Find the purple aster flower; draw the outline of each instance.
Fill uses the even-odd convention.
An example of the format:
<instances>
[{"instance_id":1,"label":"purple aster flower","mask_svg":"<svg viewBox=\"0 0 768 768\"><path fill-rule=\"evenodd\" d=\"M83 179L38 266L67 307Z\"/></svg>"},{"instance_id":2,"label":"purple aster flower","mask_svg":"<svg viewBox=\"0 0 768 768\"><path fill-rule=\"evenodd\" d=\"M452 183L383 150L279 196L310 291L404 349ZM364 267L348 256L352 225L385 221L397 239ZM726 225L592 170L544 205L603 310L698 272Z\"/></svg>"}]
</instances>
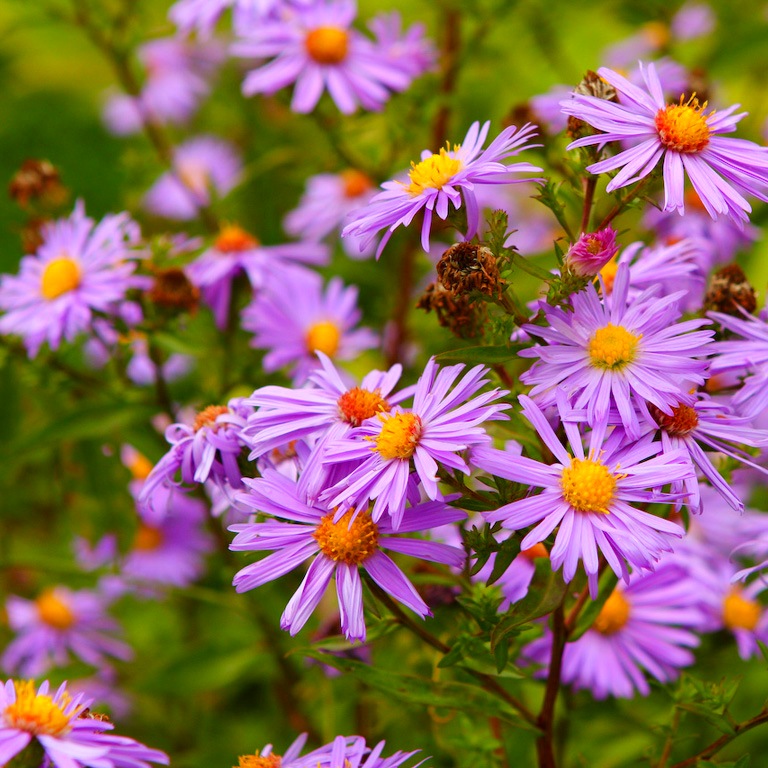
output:
<instances>
[{"instance_id":1,"label":"purple aster flower","mask_svg":"<svg viewBox=\"0 0 768 768\"><path fill-rule=\"evenodd\" d=\"M708 4L699 2L686 2L676 13L671 22L671 31L674 38L681 41L691 40L710 34L714 28L716 19L712 9Z\"/></svg>"},{"instance_id":2,"label":"purple aster flower","mask_svg":"<svg viewBox=\"0 0 768 768\"><path fill-rule=\"evenodd\" d=\"M43 241L36 253L22 259L18 276L3 275L0 281L0 307L5 313L0 319L0 333L20 335L32 358L46 340L52 349L58 349L63 339L71 343L78 334L92 330L96 314L115 315L128 290L146 286L146 280L133 274L136 267L135 259L145 255L136 249L140 238L139 226L125 213L107 216L98 223L86 217L82 201L78 201L71 216L44 225L42 231Z\"/></svg>"},{"instance_id":3,"label":"purple aster flower","mask_svg":"<svg viewBox=\"0 0 768 768\"><path fill-rule=\"evenodd\" d=\"M462 364L440 368L431 357L416 385L411 409L393 409L365 422L346 438L328 444L325 462L361 461L360 465L320 497L331 507L354 507L360 511L373 499L372 520L377 523L386 514L390 516L395 530L399 529L408 492L412 466L429 499L439 498L438 481L438 464L469 474L470 468L459 454L467 448L491 441L483 425L486 421L507 418L502 412L509 405L495 401L508 393L497 388L478 394L487 381L488 368L477 366L461 375L466 367Z\"/></svg>"},{"instance_id":4,"label":"purple aster flower","mask_svg":"<svg viewBox=\"0 0 768 768\"><path fill-rule=\"evenodd\" d=\"M281 6L286 4L286 0L177 0L171 7L169 11L169 18L181 31L186 32L196 30L206 36L210 34L221 16L226 10L231 8L235 16L235 24L238 26L244 23L265 18ZM300 0L293 0L294 4Z\"/></svg>"},{"instance_id":5,"label":"purple aster flower","mask_svg":"<svg viewBox=\"0 0 768 768\"><path fill-rule=\"evenodd\" d=\"M681 668L691 665L695 659L689 649L698 646L699 640L694 632L702 628L703 614L697 602L698 585L682 567L666 562L653 574L633 574L627 587L618 586L609 597L589 630L582 637L566 645L562 665L562 681L579 689L589 689L597 700L608 697L631 698L637 693L647 696L650 692L646 674L661 682L669 682L677 677ZM551 632L522 651L531 660L547 664L551 654Z\"/></svg>"},{"instance_id":6,"label":"purple aster flower","mask_svg":"<svg viewBox=\"0 0 768 768\"><path fill-rule=\"evenodd\" d=\"M660 50L669 43L669 29L663 22L653 21L645 24L634 34L610 46L603 51L602 59L612 66L622 68L631 67L639 59L644 58Z\"/></svg>"},{"instance_id":7,"label":"purple aster flower","mask_svg":"<svg viewBox=\"0 0 768 768\"><path fill-rule=\"evenodd\" d=\"M363 350L377 347L377 336L367 328L354 329L362 316L357 306L357 288L353 286L345 287L340 278L332 278L324 289L321 276L309 270L297 267L286 267L275 273L243 313L243 328L255 334L251 346L268 350L263 361L264 370L270 372L290 364L295 385L302 383L311 371L320 365L315 352L321 351L333 360L352 360Z\"/></svg>"},{"instance_id":8,"label":"purple aster flower","mask_svg":"<svg viewBox=\"0 0 768 768\"><path fill-rule=\"evenodd\" d=\"M583 561L592 598L597 594L598 549L616 575L628 580L627 562L640 569L652 569L663 551L670 551L673 538L682 536L684 530L675 523L633 507L630 503L673 502L676 497L661 493L659 489L666 484L686 479L693 472L682 450L657 456L661 447L649 434L633 443L619 427L605 439L605 429L593 429L589 435L589 447L586 453L576 422L563 421L571 452L565 448L542 413L530 398L520 395L523 413L557 461L551 465L491 448L481 448L473 450L473 460L481 468L497 476L542 489L542 493L515 501L485 515L487 522L501 522L506 529L519 530L537 524L521 541L521 549L527 549L544 540L558 527L550 558L555 571L563 566L564 581L569 582L574 578L579 561Z\"/></svg>"},{"instance_id":9,"label":"purple aster flower","mask_svg":"<svg viewBox=\"0 0 768 768\"><path fill-rule=\"evenodd\" d=\"M284 229L290 236L318 241L339 230L351 212L366 205L374 194L374 185L370 178L359 170L350 168L337 174L319 174L308 179L305 190L297 208L287 214L284 220ZM373 247L361 248L358 238L342 238L342 244L346 253L353 258L368 258L374 253Z\"/></svg>"},{"instance_id":10,"label":"purple aster flower","mask_svg":"<svg viewBox=\"0 0 768 768\"><path fill-rule=\"evenodd\" d=\"M721 133L730 133L745 113L733 115L738 105L717 112L705 113L706 104L700 105L695 96L678 104L667 104L654 65L641 66L645 88L637 87L613 70L602 68L597 73L617 90L620 104L577 93L562 103L563 111L584 121L601 132L573 141L568 148L597 145L601 148L611 141L632 141L634 146L588 167L593 174L622 169L606 186L608 193L647 177L662 159L665 196L664 209L684 212L684 177L686 173L711 218L724 214L738 222L746 222L751 208L740 192L746 192L764 201L768 200L764 191L768 183L768 149L745 140L721 137Z\"/></svg>"},{"instance_id":11,"label":"purple aster flower","mask_svg":"<svg viewBox=\"0 0 768 768\"><path fill-rule=\"evenodd\" d=\"M71 697L66 689L66 683L62 684L55 693L51 695L48 681L43 682L36 691L33 681L8 681L0 689L0 761L7 766L34 741L45 754L44 764L64 768L84 768L97 766L105 768L149 768L150 762L168 765L169 759L163 752L149 748L132 739L112 734L113 724L89 714L93 702L79 694Z\"/></svg>"},{"instance_id":12,"label":"purple aster flower","mask_svg":"<svg viewBox=\"0 0 768 768\"><path fill-rule=\"evenodd\" d=\"M231 144L211 136L198 136L187 141L175 148L173 156L173 168L159 178L146 194L143 201L144 208L155 215L178 220L189 220L195 218L200 209L208 206L214 198L225 196L239 183L242 171L242 162L239 154Z\"/></svg>"},{"instance_id":13,"label":"purple aster flower","mask_svg":"<svg viewBox=\"0 0 768 768\"><path fill-rule=\"evenodd\" d=\"M237 534L229 548L235 551L273 550L272 554L236 573L233 583L239 593L262 585L293 570L306 560L313 558L302 583L288 604L281 619L281 627L294 635L299 632L317 606L331 580L335 576L343 634L350 640L365 641L366 633L359 568L365 570L373 581L394 598L422 617L431 615L429 608L396 564L384 553L384 549L430 561L458 567L465 561L465 551L444 544L399 536L395 533L414 533L463 518L466 514L439 501L421 503L404 510L399 528L396 532L388 519L375 522L367 511L347 512L340 517L326 508L313 506L301 494L296 484L275 472L266 472L263 478L243 480L249 490L238 495L238 501L256 512L271 515L277 519L231 526L230 530Z\"/></svg>"},{"instance_id":14,"label":"purple aster flower","mask_svg":"<svg viewBox=\"0 0 768 768\"><path fill-rule=\"evenodd\" d=\"M388 181L381 185L384 191L373 197L369 204L355 213L341 234L360 237L362 249L366 247L383 228L387 230L376 249L378 257L395 229L401 225L408 226L420 211L424 212L421 233L422 246L428 253L431 222L433 214L445 221L452 205L456 210L465 204L468 228L465 238L470 239L477 233L480 222L479 206L475 192L476 185L510 184L541 180L529 178L515 178L512 174L541 172L540 168L527 163L504 165L501 161L533 146L526 143L536 132L535 127L527 123L520 131L514 125L504 129L485 150L481 149L490 130L490 122L486 122L481 129L479 121L471 125L461 145L455 145L452 151L448 145L435 154L427 150L423 152L419 163L412 163L408 176L408 183L398 180Z\"/></svg>"},{"instance_id":15,"label":"purple aster flower","mask_svg":"<svg viewBox=\"0 0 768 768\"><path fill-rule=\"evenodd\" d=\"M668 415L678 403L692 401L687 391L692 384L704 384L707 362L696 358L707 354L713 331L695 330L709 322L704 319L677 322L680 316L676 301L684 294L676 293L658 299L652 287L627 302L630 277L629 267L623 263L618 270L611 295L601 300L593 285L572 296L572 310L543 305L548 326L524 325L523 331L546 340L546 344L522 350L520 356L540 358L519 379L534 386L530 394L544 407L555 403L557 387L562 383L575 408L586 408L589 423L593 425L606 419L610 408L618 409L622 423L630 436L639 436L640 428L637 412L647 413L646 400Z\"/></svg>"},{"instance_id":16,"label":"purple aster flower","mask_svg":"<svg viewBox=\"0 0 768 768\"><path fill-rule=\"evenodd\" d=\"M375 37L377 45L385 58L406 71L411 78L415 78L426 72L434 69L437 62L437 54L431 41L424 36L425 28L423 24L414 24L403 33L401 16L397 11L377 15L368 23L368 27Z\"/></svg>"},{"instance_id":17,"label":"purple aster flower","mask_svg":"<svg viewBox=\"0 0 768 768\"><path fill-rule=\"evenodd\" d=\"M597 232L581 234L577 242L571 245L565 256L565 268L572 273L581 277L595 277L609 261L615 257L618 252L618 246L616 242L616 230L609 226Z\"/></svg>"},{"instance_id":18,"label":"purple aster flower","mask_svg":"<svg viewBox=\"0 0 768 768\"><path fill-rule=\"evenodd\" d=\"M296 262L314 265L325 265L328 260L328 248L313 242L290 243L270 246L262 245L257 239L237 225L223 226L212 246L206 250L187 267L191 281L201 289L204 300L212 308L217 327L223 330L226 326L229 314L233 282L238 275L245 274L254 290L261 288L271 271L280 270L283 264Z\"/></svg>"},{"instance_id":19,"label":"purple aster flower","mask_svg":"<svg viewBox=\"0 0 768 768\"><path fill-rule=\"evenodd\" d=\"M86 590L74 591L61 586L46 589L33 601L9 595L6 605L9 626L17 635L2 655L2 667L9 672L32 677L44 674L53 667L62 667L69 663L73 656L93 666L101 667L109 656L125 660L132 658L131 649L112 635L120 629L118 623L106 614L108 600L97 592Z\"/></svg>"},{"instance_id":20,"label":"purple aster flower","mask_svg":"<svg viewBox=\"0 0 768 768\"><path fill-rule=\"evenodd\" d=\"M147 478L138 497L138 503L143 512L158 511L167 506L167 497L164 493L157 497L156 493L161 486L172 486L178 473L183 484L202 484L210 480L221 488L239 489L241 485L241 472L237 461L245 446L240 433L253 409L245 405L241 397L229 401L226 406L212 405L206 407L197 414L192 425L179 423L170 425L166 430L165 437L172 447L157 463Z\"/></svg>"}]
</instances>

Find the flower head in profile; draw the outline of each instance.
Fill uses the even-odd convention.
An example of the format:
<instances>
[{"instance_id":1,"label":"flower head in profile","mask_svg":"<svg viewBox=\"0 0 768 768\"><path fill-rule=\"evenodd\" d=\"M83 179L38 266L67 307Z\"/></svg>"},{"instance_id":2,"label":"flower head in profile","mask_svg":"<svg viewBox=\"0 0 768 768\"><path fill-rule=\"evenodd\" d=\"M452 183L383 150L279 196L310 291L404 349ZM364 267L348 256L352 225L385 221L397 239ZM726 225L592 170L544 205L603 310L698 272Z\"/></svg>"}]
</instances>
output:
<instances>
[{"instance_id":1,"label":"flower head in profile","mask_svg":"<svg viewBox=\"0 0 768 768\"><path fill-rule=\"evenodd\" d=\"M363 609L360 569L364 570L381 589L422 617L431 615L430 609L404 574L383 549L456 567L464 562L465 554L463 550L440 543L394 535L428 530L433 527L463 519L464 512L449 507L442 501L419 503L405 510L398 531L394 529L389 519L374 521L367 511L348 511L340 517L332 510L310 504L302 495L297 484L274 471L266 470L262 479L245 479L247 491L238 495L238 502L245 507L275 518L266 521L233 525L229 529L237 534L229 548L235 551L273 551L270 555L244 568L236 574L233 583L238 592L244 592L269 582L295 569L308 560L312 561L300 586L288 604L281 618L281 627L294 635L299 632L318 605L332 578L336 581L342 631L349 640L365 641L366 633Z\"/></svg>"},{"instance_id":2,"label":"flower head in profile","mask_svg":"<svg viewBox=\"0 0 768 768\"><path fill-rule=\"evenodd\" d=\"M129 289L145 286L146 280L133 274L136 268L136 259L143 255L137 248L140 237L138 225L126 214L108 215L98 223L86 216L83 204L79 200L70 216L45 225L42 229L43 241L35 254L23 257L18 276L3 275L0 282L0 333L21 335L31 357L35 355L46 341L54 351L65 340L71 342L79 334L92 330L97 315L117 315Z\"/></svg>"},{"instance_id":3,"label":"flower head in profile","mask_svg":"<svg viewBox=\"0 0 768 768\"><path fill-rule=\"evenodd\" d=\"M664 209L685 213L684 181L686 174L711 218L724 215L744 224L752 208L741 193L746 193L765 201L768 187L768 149L745 140L721 136L732 131L745 113L733 114L739 105L717 112L711 111L694 96L680 98L679 103L667 103L654 64L641 65L644 87L639 87L609 68L600 68L597 73L617 91L619 103L576 93L561 103L564 112L585 122L601 132L575 140L568 148L596 145L601 148L613 141L631 141L633 145L613 156L588 166L587 170L597 174L621 169L607 185L608 193L643 179L662 162L665 195Z\"/></svg>"},{"instance_id":4,"label":"flower head in profile","mask_svg":"<svg viewBox=\"0 0 768 768\"><path fill-rule=\"evenodd\" d=\"M0 688L0 760L3 765L15 764L14 759L30 746L39 745L45 755L44 764L64 768L91 768L98 766L105 768L147 768L150 762L168 765L168 756L159 750L151 749L132 739L111 733L114 726L106 720L89 713L93 702L81 694L70 696L66 689L66 683L62 684L55 693L51 693L48 681L43 682L36 691L33 681L8 680Z\"/></svg>"},{"instance_id":5,"label":"flower head in profile","mask_svg":"<svg viewBox=\"0 0 768 768\"><path fill-rule=\"evenodd\" d=\"M481 126L475 121L470 127L462 143L451 149L449 144L437 153L425 149L419 163L412 162L407 181L393 180L382 184L383 191L372 198L368 205L353 213L342 235L359 237L361 250L365 248L381 230L387 230L377 246L378 257L395 229L401 226L409 226L418 213L423 212L421 243L427 253L430 249L429 241L433 215L444 221L448 216L451 208L458 209L465 205L467 220L466 239L470 239L477 233L480 223L480 208L475 192L476 185L511 184L539 180L530 178L517 178L515 174L541 172L540 168L524 162L507 165L501 162L532 146L526 142L537 133L534 126L527 124L521 129L511 126L503 130L486 149L482 149L490 129L490 121Z\"/></svg>"},{"instance_id":6,"label":"flower head in profile","mask_svg":"<svg viewBox=\"0 0 768 768\"><path fill-rule=\"evenodd\" d=\"M588 437L588 450L576 422L563 421L563 425L570 447L568 452L541 411L528 396L519 396L524 415L555 458L553 465L484 446L473 451L473 463L494 475L535 488L541 488L542 492L507 504L484 515L489 523L499 522L509 530L521 530L536 524L521 541L520 548L525 550L546 539L557 529L550 557L553 569L563 568L563 578L569 583L575 576L579 561L583 561L592 597L597 595L598 551L602 554L616 575L628 581L629 575L628 563L637 569L651 571L663 552L671 550L674 539L683 535L683 529L674 522L634 507L633 503L674 501L676 497L660 492L663 485L685 479L694 472L681 450L657 456L661 447L648 436L632 442L621 428L615 428L607 438L605 428L592 430Z\"/></svg>"}]
</instances>

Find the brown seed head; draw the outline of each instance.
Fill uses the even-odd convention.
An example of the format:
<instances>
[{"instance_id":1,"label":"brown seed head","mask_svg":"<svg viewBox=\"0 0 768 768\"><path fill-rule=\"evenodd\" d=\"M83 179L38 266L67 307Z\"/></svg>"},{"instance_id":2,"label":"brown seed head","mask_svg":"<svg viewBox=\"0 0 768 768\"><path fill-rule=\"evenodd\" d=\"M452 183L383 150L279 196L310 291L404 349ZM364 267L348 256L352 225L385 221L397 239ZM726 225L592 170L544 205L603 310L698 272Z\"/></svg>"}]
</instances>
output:
<instances>
[{"instance_id":1,"label":"brown seed head","mask_svg":"<svg viewBox=\"0 0 768 768\"><path fill-rule=\"evenodd\" d=\"M179 268L174 267L155 270L153 287L147 293L149 300L160 306L195 312L199 301L199 289L193 285L183 270Z\"/></svg>"},{"instance_id":2,"label":"brown seed head","mask_svg":"<svg viewBox=\"0 0 768 768\"><path fill-rule=\"evenodd\" d=\"M463 242L453 245L444 252L436 267L438 278L445 288L457 295L478 291L486 295L500 297L503 289L503 282L501 278L495 256L487 247Z\"/></svg>"},{"instance_id":3,"label":"brown seed head","mask_svg":"<svg viewBox=\"0 0 768 768\"><path fill-rule=\"evenodd\" d=\"M714 272L710 279L709 285L704 301L704 310L713 310L739 317L742 315L741 309L753 314L757 306L756 294L742 269L734 263L725 266Z\"/></svg>"}]
</instances>

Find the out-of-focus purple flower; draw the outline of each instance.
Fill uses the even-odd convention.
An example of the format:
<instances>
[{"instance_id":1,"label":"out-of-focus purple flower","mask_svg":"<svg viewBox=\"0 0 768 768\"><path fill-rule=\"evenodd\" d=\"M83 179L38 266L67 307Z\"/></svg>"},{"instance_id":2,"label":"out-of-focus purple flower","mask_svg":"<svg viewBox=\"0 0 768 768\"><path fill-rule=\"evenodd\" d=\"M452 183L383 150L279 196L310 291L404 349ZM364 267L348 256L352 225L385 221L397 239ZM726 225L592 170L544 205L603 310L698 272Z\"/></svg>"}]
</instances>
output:
<instances>
[{"instance_id":1,"label":"out-of-focus purple flower","mask_svg":"<svg viewBox=\"0 0 768 768\"><path fill-rule=\"evenodd\" d=\"M97 223L86 216L82 201L78 201L72 215L44 226L42 230L43 241L35 254L22 258L18 276L3 275L0 281L0 307L5 313L0 319L0 333L20 335L32 358L46 341L54 351L65 340L71 342L78 334L91 330L97 314L116 315L130 288L146 287L146 279L134 275L136 264L134 260L144 255L138 248L140 237L139 227L127 214L109 215Z\"/></svg>"},{"instance_id":2,"label":"out-of-focus purple flower","mask_svg":"<svg viewBox=\"0 0 768 768\"><path fill-rule=\"evenodd\" d=\"M312 242L303 242L269 246L262 245L257 239L237 225L230 224L223 227L212 246L205 251L186 268L192 282L201 289L204 300L212 309L217 327L223 330L226 326L229 316L233 282L238 275L245 274L254 290L261 288L270 273L280 270L287 263L300 263L323 266L328 260L328 247Z\"/></svg>"},{"instance_id":3,"label":"out-of-focus purple flower","mask_svg":"<svg viewBox=\"0 0 768 768\"><path fill-rule=\"evenodd\" d=\"M242 160L232 144L211 136L198 136L187 141L175 148L173 156L173 169L161 176L144 196L143 205L145 209L156 215L171 219L186 220L195 218L200 208L206 207L216 198L225 196L239 183L242 171Z\"/></svg>"},{"instance_id":4,"label":"out-of-focus purple flower","mask_svg":"<svg viewBox=\"0 0 768 768\"><path fill-rule=\"evenodd\" d=\"M99 702L99 708L105 708L116 718L122 719L128 717L133 707L132 697L122 691L116 671L110 667L106 667L99 670L91 677L74 680L69 683L69 692L73 695L80 695Z\"/></svg>"},{"instance_id":5,"label":"out-of-focus purple flower","mask_svg":"<svg viewBox=\"0 0 768 768\"><path fill-rule=\"evenodd\" d=\"M588 452L584 447L583 438L574 422L563 421L570 451L565 448L542 413L529 397L520 396L524 414L555 458L555 463L549 465L524 457L485 447L473 450L473 461L481 468L497 476L544 490L539 494L515 501L485 515L487 522L501 522L506 529L519 530L537 524L521 541L521 549L527 549L544 540L557 528L557 534L550 554L553 570L562 567L565 582L571 582L581 559L588 577L590 595L597 596L599 549L615 574L628 580L627 562L639 569L652 570L661 553L670 550L673 538L682 536L684 530L675 523L633 507L632 503L675 501L675 497L661 493L662 485L686 479L693 471L682 450L658 456L660 445L653 443L650 435L635 442L629 441L623 430L616 427L606 439L604 429L594 429L589 435Z\"/></svg>"},{"instance_id":6,"label":"out-of-focus purple flower","mask_svg":"<svg viewBox=\"0 0 768 768\"><path fill-rule=\"evenodd\" d=\"M259 23L238 30L242 37L232 47L234 55L257 60L271 59L247 73L243 85L243 92L247 97L259 93L272 94L295 82L291 107L295 112L306 113L314 109L326 89L341 112L349 115L360 106L373 112L381 109L391 93L406 90L417 73L418 58L403 64L403 53L416 50L423 59L423 44L419 42L420 34L398 41L389 36L391 26L385 33L384 46L373 42L351 26L357 14L356 2L352 0L320 0L312 3L292 7L291 12L266 18Z\"/></svg>"},{"instance_id":7,"label":"out-of-focus purple flower","mask_svg":"<svg viewBox=\"0 0 768 768\"><path fill-rule=\"evenodd\" d=\"M351 212L366 205L375 193L374 185L370 178L359 170L350 168L337 174L319 174L308 179L305 190L297 208L287 214L284 220L284 229L291 236L314 241L318 241L335 232L339 231ZM348 237L341 240L345 253L354 258L367 258L374 254L374 247L361 248L358 238Z\"/></svg>"},{"instance_id":8,"label":"out-of-focus purple flower","mask_svg":"<svg viewBox=\"0 0 768 768\"><path fill-rule=\"evenodd\" d=\"M643 25L638 32L610 46L603 51L601 59L612 67L623 68L631 67L640 59L645 59L663 48L669 41L669 29L664 23L653 21Z\"/></svg>"},{"instance_id":9,"label":"out-of-focus purple flower","mask_svg":"<svg viewBox=\"0 0 768 768\"><path fill-rule=\"evenodd\" d=\"M526 143L536 132L534 126L527 124L519 131L514 125L504 129L486 149L482 149L490 128L490 121L481 126L476 121L470 127L461 145L455 145L452 151L448 145L437 153L424 150L419 163L412 163L408 176L408 183L397 180L388 181L381 185L384 191L377 194L368 204L350 217L350 223L344 227L342 235L360 237L361 248L366 248L382 229L387 229L380 241L376 252L378 258L396 227L409 225L417 214L423 211L421 234L422 247L428 252L431 225L433 214L444 221L448 216L452 205L457 210L464 204L466 208L467 224L466 240L477 234L480 223L479 206L475 192L476 186L491 184L511 184L541 180L529 178L517 178L512 174L541 172L540 168L527 163L504 164L500 162L532 146Z\"/></svg>"},{"instance_id":10,"label":"out-of-focus purple flower","mask_svg":"<svg viewBox=\"0 0 768 768\"><path fill-rule=\"evenodd\" d=\"M34 677L44 674L53 667L63 667L75 657L93 666L102 667L109 656L124 660L132 658L131 648L113 636L119 629L117 622L106 614L108 600L100 593L87 590L73 591L63 587L46 588L35 600L28 600L15 596L9 596L6 605L9 626L17 635L2 654L2 667L11 673Z\"/></svg>"},{"instance_id":11,"label":"out-of-focus purple flower","mask_svg":"<svg viewBox=\"0 0 768 768\"><path fill-rule=\"evenodd\" d=\"M555 85L546 93L533 96L528 102L536 118L536 122L552 134L558 133L566 129L567 123L567 116L563 113L560 105L564 98L569 98L574 88L564 85Z\"/></svg>"},{"instance_id":12,"label":"out-of-focus purple flower","mask_svg":"<svg viewBox=\"0 0 768 768\"><path fill-rule=\"evenodd\" d=\"M562 665L562 681L578 689L588 689L597 700L608 697L631 698L637 693L648 695L650 691L646 674L661 682L669 682L677 677L680 669L693 664L694 658L689 648L698 646L699 640L695 632L701 629L704 619L698 596L699 587L684 569L668 560L653 574L633 574L627 587L618 586L607 600L590 629L582 637L566 645ZM547 664L551 655L551 634L548 630L544 637L523 649L523 655L532 661Z\"/></svg>"},{"instance_id":13,"label":"out-of-focus purple flower","mask_svg":"<svg viewBox=\"0 0 768 768\"><path fill-rule=\"evenodd\" d=\"M71 696L66 689L66 683L62 684L55 693L51 695L48 681L44 681L36 691L33 682L8 680L0 688L0 760L5 766L10 764L33 742L43 750L45 765L72 768L92 768L97 765L106 768L148 768L148 762L168 764L168 756L158 750L151 749L132 739L110 733L114 725L89 713L93 702L81 694Z\"/></svg>"},{"instance_id":14,"label":"out-of-focus purple flower","mask_svg":"<svg viewBox=\"0 0 768 768\"><path fill-rule=\"evenodd\" d=\"M367 328L354 329L362 316L357 306L357 288L353 286L346 287L339 278L332 278L324 289L321 276L316 273L299 267L285 267L279 273L275 273L243 313L243 328L255 334L251 346L268 350L263 362L264 369L269 372L290 365L295 385L303 383L310 372L320 365L316 352L321 351L333 360L346 360L354 358L363 350L375 347L378 342L376 335Z\"/></svg>"},{"instance_id":15,"label":"out-of-focus purple flower","mask_svg":"<svg viewBox=\"0 0 768 768\"><path fill-rule=\"evenodd\" d=\"M423 618L432 613L401 570L382 550L386 549L413 557L458 567L465 561L465 551L444 544L394 535L427 530L432 527L463 519L466 513L449 507L442 500L417 504L405 510L398 531L394 529L389 519L374 521L366 510L354 513L350 510L340 517L327 508L312 506L300 493L297 485L275 472L266 472L263 478L245 480L247 491L238 495L238 501L256 512L270 515L278 519L232 526L230 530L237 534L229 548L235 551L274 551L271 555L242 569L235 577L233 583L238 592L248 591L288 573L310 558L312 562L301 585L288 604L281 619L281 627L294 635L299 632L317 606L331 580L335 576L343 634L350 640L365 640L366 635L359 568L363 568L382 589Z\"/></svg>"},{"instance_id":16,"label":"out-of-focus purple flower","mask_svg":"<svg viewBox=\"0 0 768 768\"><path fill-rule=\"evenodd\" d=\"M574 274L583 277L595 277L600 271L618 252L618 246L616 242L616 232L610 225L605 228L593 233L582 233L576 243L571 245L565 256L565 268Z\"/></svg>"},{"instance_id":17,"label":"out-of-focus purple flower","mask_svg":"<svg viewBox=\"0 0 768 768\"><path fill-rule=\"evenodd\" d=\"M171 7L169 11L169 18L182 32L190 32L194 29L205 36L209 36L222 14L228 9L232 9L236 27L261 20L266 17L272 12L287 4L285 0L177 0ZM295 3L302 2L302 0L291 0Z\"/></svg>"},{"instance_id":18,"label":"out-of-focus purple flower","mask_svg":"<svg viewBox=\"0 0 768 768\"><path fill-rule=\"evenodd\" d=\"M694 96L686 102L667 104L653 63L641 66L644 88L637 87L613 70L602 68L597 73L617 90L620 104L576 93L562 103L564 112L580 119L601 132L572 141L568 149L596 145L600 148L613 141L631 141L634 145L613 156L588 166L587 170L597 174L621 169L605 188L610 192L645 178L662 161L665 196L664 209L685 213L684 180L686 174L712 219L722 214L742 223L747 222L751 206L740 193L745 192L765 201L768 184L768 149L745 140L724 137L720 134L732 132L745 113L733 114L739 105L706 114L706 104L701 105Z\"/></svg>"},{"instance_id":19,"label":"out-of-focus purple flower","mask_svg":"<svg viewBox=\"0 0 768 768\"><path fill-rule=\"evenodd\" d=\"M705 36L711 33L715 26L716 20L713 10L708 4L691 0L683 5L674 16L670 25L672 34L675 39L682 41L690 40Z\"/></svg>"},{"instance_id":20,"label":"out-of-focus purple flower","mask_svg":"<svg viewBox=\"0 0 768 768\"><path fill-rule=\"evenodd\" d=\"M385 514L389 516L394 530L398 530L408 494L412 466L429 499L439 498L438 475L439 465L469 474L470 469L459 453L470 447L491 441L483 425L488 421L507 418L503 412L509 405L497 401L507 392L494 389L478 394L486 383L487 368L476 366L465 373L463 364L440 368L431 357L415 387L412 408L393 410L363 423L346 437L328 444L325 463L360 461L360 465L320 497L329 507L364 509L370 500L375 500L371 512L373 521L378 522Z\"/></svg>"},{"instance_id":21,"label":"out-of-focus purple flower","mask_svg":"<svg viewBox=\"0 0 768 768\"><path fill-rule=\"evenodd\" d=\"M413 78L417 77L426 72L434 69L437 63L437 53L431 41L425 37L425 28L423 24L414 24L403 33L401 16L397 11L376 15L369 23L368 27L373 34L383 57L401 67Z\"/></svg>"}]
</instances>

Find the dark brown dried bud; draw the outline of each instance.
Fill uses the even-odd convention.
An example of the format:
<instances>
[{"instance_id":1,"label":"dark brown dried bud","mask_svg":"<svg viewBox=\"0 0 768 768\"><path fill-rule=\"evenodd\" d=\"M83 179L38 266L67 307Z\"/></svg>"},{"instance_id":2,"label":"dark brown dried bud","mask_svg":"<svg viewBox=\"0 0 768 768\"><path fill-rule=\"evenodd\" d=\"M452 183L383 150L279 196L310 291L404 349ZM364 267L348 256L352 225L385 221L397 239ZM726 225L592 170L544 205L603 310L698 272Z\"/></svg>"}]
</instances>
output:
<instances>
[{"instance_id":1,"label":"dark brown dried bud","mask_svg":"<svg viewBox=\"0 0 768 768\"><path fill-rule=\"evenodd\" d=\"M482 336L484 323L487 316L485 305L480 302L472 302L467 295L456 295L446 289L442 283L438 282L429 285L415 306L428 312L434 310L440 325L447 328L459 338L469 339Z\"/></svg>"},{"instance_id":2,"label":"dark brown dried bud","mask_svg":"<svg viewBox=\"0 0 768 768\"><path fill-rule=\"evenodd\" d=\"M67 196L67 191L61 182L59 172L53 164L46 160L26 159L13 177L9 185L9 196L25 209L32 200L40 200L50 205L58 205L64 202Z\"/></svg>"},{"instance_id":3,"label":"dark brown dried bud","mask_svg":"<svg viewBox=\"0 0 768 768\"><path fill-rule=\"evenodd\" d=\"M171 308L184 309L190 312L196 312L199 300L199 289L193 285L183 270L179 268L173 267L172 268L160 269L155 270L154 282L147 294L149 300L158 305Z\"/></svg>"},{"instance_id":4,"label":"dark brown dried bud","mask_svg":"<svg viewBox=\"0 0 768 768\"><path fill-rule=\"evenodd\" d=\"M725 266L713 273L710 279L708 289L704 301L704 310L712 310L736 316L742 316L742 309L749 313L753 313L757 306L756 294L743 271L737 264L733 263Z\"/></svg>"},{"instance_id":5,"label":"dark brown dried bud","mask_svg":"<svg viewBox=\"0 0 768 768\"><path fill-rule=\"evenodd\" d=\"M581 82L575 87L574 92L581 95L586 95L612 102L618 102L618 96L615 88L593 71L587 70ZM569 115L566 133L568 137L575 139L582 137L586 123L580 119ZM592 133L597 132L592 129Z\"/></svg>"},{"instance_id":6,"label":"dark brown dried bud","mask_svg":"<svg viewBox=\"0 0 768 768\"><path fill-rule=\"evenodd\" d=\"M439 280L447 290L457 295L478 291L486 295L501 297L503 285L495 257L491 250L484 246L480 246L465 242L461 242L453 245L444 252L436 267Z\"/></svg>"},{"instance_id":7,"label":"dark brown dried bud","mask_svg":"<svg viewBox=\"0 0 768 768\"><path fill-rule=\"evenodd\" d=\"M25 254L34 254L43 243L42 228L50 219L42 217L31 217L21 230L20 234L22 243L22 247Z\"/></svg>"}]
</instances>

